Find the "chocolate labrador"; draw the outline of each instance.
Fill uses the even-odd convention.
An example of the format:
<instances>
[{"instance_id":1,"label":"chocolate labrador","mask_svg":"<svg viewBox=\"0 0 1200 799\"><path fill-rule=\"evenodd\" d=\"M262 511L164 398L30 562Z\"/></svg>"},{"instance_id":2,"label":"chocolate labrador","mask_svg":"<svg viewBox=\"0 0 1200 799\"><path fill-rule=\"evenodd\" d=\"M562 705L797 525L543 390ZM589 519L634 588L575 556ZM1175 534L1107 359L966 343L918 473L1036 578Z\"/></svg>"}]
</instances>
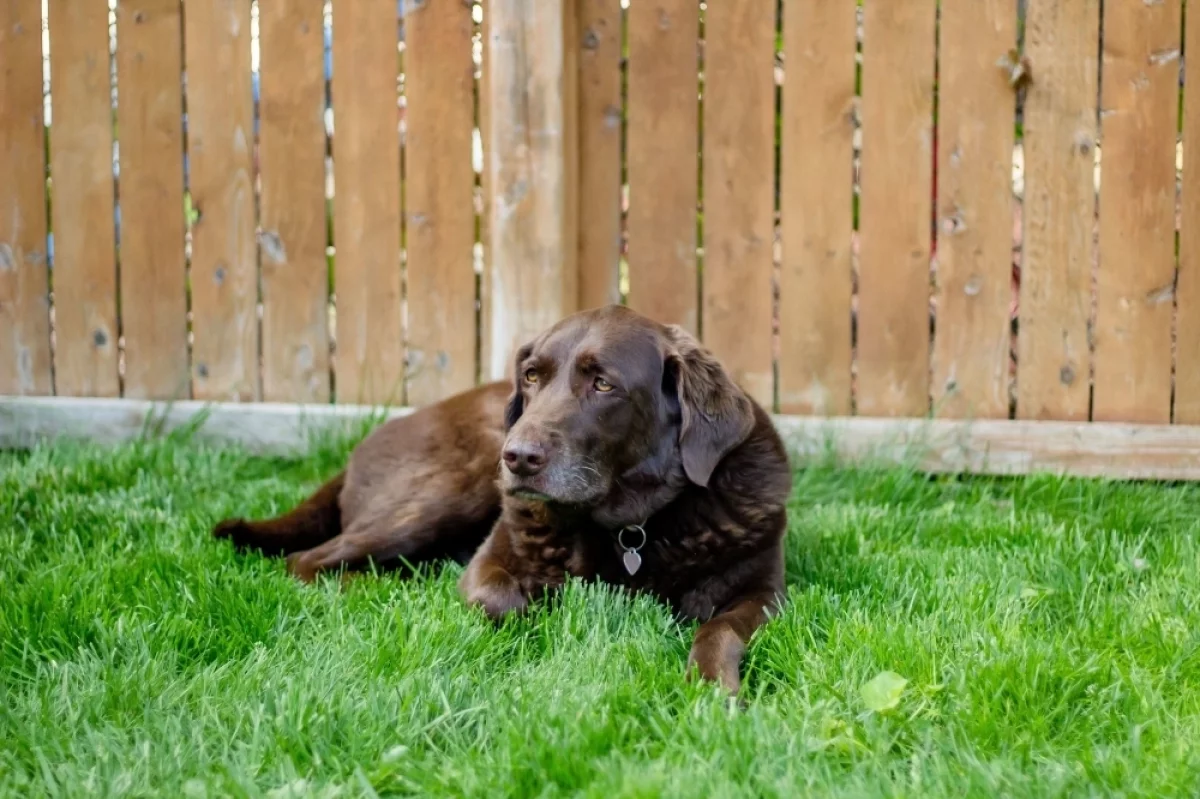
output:
<instances>
[{"instance_id":1,"label":"chocolate labrador","mask_svg":"<svg viewBox=\"0 0 1200 799\"><path fill-rule=\"evenodd\" d=\"M687 667L737 693L741 658L748 639L783 600L783 543L791 478L786 451L767 413L736 385L715 358L681 328L661 325L618 305L571 315L516 352L513 382L481 386L382 425L357 447L345 470L287 515L265 521L225 520L213 532L239 546L287 556L288 571L306 582L329 570L449 558L468 564L458 585L465 600L496 620L562 585L569 575L651 594L672 607L681 618L700 621Z\"/></svg>"}]
</instances>

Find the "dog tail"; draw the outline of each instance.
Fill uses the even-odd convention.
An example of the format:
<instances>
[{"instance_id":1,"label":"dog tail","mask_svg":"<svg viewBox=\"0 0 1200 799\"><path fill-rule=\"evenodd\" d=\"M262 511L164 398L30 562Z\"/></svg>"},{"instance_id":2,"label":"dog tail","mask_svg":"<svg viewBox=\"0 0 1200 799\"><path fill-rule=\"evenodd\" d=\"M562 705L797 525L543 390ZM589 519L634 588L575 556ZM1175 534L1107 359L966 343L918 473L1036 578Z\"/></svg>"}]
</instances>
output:
<instances>
[{"instance_id":1,"label":"dog tail","mask_svg":"<svg viewBox=\"0 0 1200 799\"><path fill-rule=\"evenodd\" d=\"M310 549L340 534L341 530L341 513L339 499L345 480L344 471L321 486L317 491L291 511L275 518L261 521L249 521L239 518L228 519L219 523L212 531L215 538L229 538L237 549L257 549L270 556L283 555Z\"/></svg>"}]
</instances>

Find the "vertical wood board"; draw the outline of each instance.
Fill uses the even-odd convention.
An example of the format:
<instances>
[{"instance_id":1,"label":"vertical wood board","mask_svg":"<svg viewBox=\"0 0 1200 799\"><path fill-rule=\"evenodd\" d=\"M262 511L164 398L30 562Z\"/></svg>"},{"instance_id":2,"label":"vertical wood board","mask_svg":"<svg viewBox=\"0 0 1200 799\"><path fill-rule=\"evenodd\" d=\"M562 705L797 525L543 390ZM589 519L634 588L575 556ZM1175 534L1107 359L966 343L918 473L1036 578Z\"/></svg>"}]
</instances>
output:
<instances>
[{"instance_id":1,"label":"vertical wood board","mask_svg":"<svg viewBox=\"0 0 1200 799\"><path fill-rule=\"evenodd\" d=\"M679 324L693 333L699 333L697 254L698 169L697 156L699 113L698 84L698 54L699 4L692 0L659 0L631 4L627 14L629 43L627 161L630 201L627 217L630 307L660 322Z\"/></svg>"},{"instance_id":2,"label":"vertical wood board","mask_svg":"<svg viewBox=\"0 0 1200 799\"><path fill-rule=\"evenodd\" d=\"M1029 6L1024 49L1031 64L1038 64L1036 77L1029 85L1025 103L1023 149L1025 161L1022 256L1018 340L1017 415L1018 419L1079 421L1088 419L1091 354L1088 335L1092 293L1091 272L1095 254L1095 214L1094 167L1097 132L1098 51L1100 0L1049 0Z\"/></svg>"},{"instance_id":3,"label":"vertical wood board","mask_svg":"<svg viewBox=\"0 0 1200 799\"><path fill-rule=\"evenodd\" d=\"M936 306L936 323L933 356L932 398L935 415L959 418L1009 418L1010 309L1012 298L1013 195L1012 190L1015 96L1010 70L1004 67L1017 44L1017 0L987 0L978 4L947 3L942 6L939 63Z\"/></svg>"},{"instance_id":4,"label":"vertical wood board","mask_svg":"<svg viewBox=\"0 0 1200 799\"><path fill-rule=\"evenodd\" d=\"M405 85L407 117L406 164L407 293L409 329L408 402L415 406L431 403L471 387L475 381L476 297L473 249L475 218L473 203L474 175L471 164L474 68L471 52L472 27L471 8L457 0L435 0L406 9Z\"/></svg>"},{"instance_id":5,"label":"vertical wood board","mask_svg":"<svg viewBox=\"0 0 1200 799\"><path fill-rule=\"evenodd\" d=\"M491 15L489 0L483 0L482 17L479 26L481 49L477 88L477 108L479 133L481 146L481 171L479 175L479 189L481 195L479 229L482 256L481 273L479 281L479 375L484 382L490 378L493 359L492 320L493 246L491 230L491 213L492 199L490 189L491 150L492 144L490 123L491 113L490 68L490 38L489 34Z\"/></svg>"},{"instance_id":6,"label":"vertical wood board","mask_svg":"<svg viewBox=\"0 0 1200 799\"><path fill-rule=\"evenodd\" d=\"M862 183L860 207L860 280L858 314L858 412L868 416L924 416L929 407L929 321L933 131L933 95L936 7L934 0L894 0L890 2L869 2L864 6Z\"/></svg>"},{"instance_id":7,"label":"vertical wood board","mask_svg":"<svg viewBox=\"0 0 1200 799\"><path fill-rule=\"evenodd\" d=\"M831 3L826 0L787 0L783 8L785 73L782 95L781 208L782 268L780 278L780 329L779 398L782 412L815 415L849 415L851 408L851 329L853 201L853 158L856 14L852 4Z\"/></svg>"},{"instance_id":8,"label":"vertical wood board","mask_svg":"<svg viewBox=\"0 0 1200 799\"><path fill-rule=\"evenodd\" d=\"M576 35L579 25L578 0L562 0L560 41L562 52L561 66L563 130L563 235L564 308L577 309L581 300L579 258L581 190L580 101L580 42Z\"/></svg>"},{"instance_id":9,"label":"vertical wood board","mask_svg":"<svg viewBox=\"0 0 1200 799\"><path fill-rule=\"evenodd\" d=\"M1172 328L1174 280L1175 160L1180 44L1180 0L1164 0L1155 3L1113 2L1105 3L1101 127L1103 147L1100 198L1100 262L1098 279L1093 420L1152 423L1169 422L1171 412Z\"/></svg>"},{"instance_id":10,"label":"vertical wood board","mask_svg":"<svg viewBox=\"0 0 1200 799\"><path fill-rule=\"evenodd\" d=\"M1177 312L1174 421L1178 424L1200 424L1200 58L1194 55L1185 61L1183 140L1185 156L1182 184ZM1200 8L1194 7L1185 17L1184 48L1187 53L1200 54ZM1189 150L1192 154L1190 160L1186 157Z\"/></svg>"},{"instance_id":11,"label":"vertical wood board","mask_svg":"<svg viewBox=\"0 0 1200 799\"><path fill-rule=\"evenodd\" d=\"M337 317L335 368L339 403L397 404L403 401L404 357L401 320L400 223L400 146L398 128L398 24L394 3L335 3L333 9L333 68L332 91L335 125L333 149L336 195L334 200L335 278Z\"/></svg>"},{"instance_id":12,"label":"vertical wood board","mask_svg":"<svg viewBox=\"0 0 1200 799\"><path fill-rule=\"evenodd\" d=\"M773 307L772 295L774 190L774 59L775 15L764 13L760 0L724 0L707 6L703 158L704 162L703 204L704 214L703 336L705 342L737 382L763 406L773 408L774 380L771 344Z\"/></svg>"},{"instance_id":13,"label":"vertical wood board","mask_svg":"<svg viewBox=\"0 0 1200 799\"><path fill-rule=\"evenodd\" d=\"M261 235L263 398L268 401L328 402L330 395L330 369L328 319L328 279L325 252L325 158L322 0L292 0L287 3L260 3L261 49L260 127Z\"/></svg>"},{"instance_id":14,"label":"vertical wood board","mask_svg":"<svg viewBox=\"0 0 1200 799\"><path fill-rule=\"evenodd\" d=\"M119 180L121 321L125 345L125 397L145 399L179 399L191 396L187 327L187 293L184 245L185 231L181 70L182 26L179 3L174 0L123 0L118 6L118 123L121 171Z\"/></svg>"},{"instance_id":15,"label":"vertical wood board","mask_svg":"<svg viewBox=\"0 0 1200 799\"><path fill-rule=\"evenodd\" d=\"M51 360L47 260L44 128L42 79L41 17L39 0L8 0L0 10L0 175L5 176L0 182L0 394L47 395L53 393Z\"/></svg>"},{"instance_id":16,"label":"vertical wood board","mask_svg":"<svg viewBox=\"0 0 1200 799\"><path fill-rule=\"evenodd\" d=\"M577 277L568 267L568 232L566 192L568 177L566 159L563 60L564 19L562 5L538 0L492 0L488 25L488 71L490 152L488 185L489 229L492 247L490 298L491 351L486 375L493 380L512 374L512 359L516 349L573 311L578 298Z\"/></svg>"},{"instance_id":17,"label":"vertical wood board","mask_svg":"<svg viewBox=\"0 0 1200 799\"><path fill-rule=\"evenodd\" d=\"M577 26L571 33L578 55L579 126L578 159L579 244L578 249L580 308L593 308L619 302L618 272L621 241L621 143L622 107L620 66L621 56L621 8L619 0L578 0Z\"/></svg>"},{"instance_id":18,"label":"vertical wood board","mask_svg":"<svg viewBox=\"0 0 1200 799\"><path fill-rule=\"evenodd\" d=\"M257 399L261 391L258 356L259 333L257 313L258 285L255 208L253 104L250 63L250 0L211 0L185 4L187 76L189 185L197 215L192 224L191 278L193 325L193 377L195 398L246 401Z\"/></svg>"},{"instance_id":19,"label":"vertical wood board","mask_svg":"<svg viewBox=\"0 0 1200 799\"><path fill-rule=\"evenodd\" d=\"M113 120L112 115L107 4L50 0L47 11L52 38L51 57L51 92L52 102L51 173L54 190L52 208L55 249L53 266L56 346L55 357L56 393L60 395L114 397L120 394L118 367L117 271L115 252Z\"/></svg>"}]
</instances>

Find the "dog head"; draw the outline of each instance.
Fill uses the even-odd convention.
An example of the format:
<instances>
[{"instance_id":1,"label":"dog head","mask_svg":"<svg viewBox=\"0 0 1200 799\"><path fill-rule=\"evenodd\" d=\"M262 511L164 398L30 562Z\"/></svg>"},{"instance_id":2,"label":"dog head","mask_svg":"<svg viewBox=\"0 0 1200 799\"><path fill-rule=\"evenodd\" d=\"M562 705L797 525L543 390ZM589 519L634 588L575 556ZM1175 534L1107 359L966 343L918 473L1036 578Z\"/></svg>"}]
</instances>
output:
<instances>
[{"instance_id":1,"label":"dog head","mask_svg":"<svg viewBox=\"0 0 1200 799\"><path fill-rule=\"evenodd\" d=\"M647 503L638 495L672 486L677 494L686 481L705 488L720 461L747 438L756 422L752 403L709 352L680 327L660 325L622 306L611 306L569 316L517 351L515 359L513 389L506 410L507 437L503 449L502 484L507 494L559 505L601 511L600 516L613 517L614 505L626 506L631 515ZM637 519L613 518L614 522L634 523Z\"/></svg>"}]
</instances>

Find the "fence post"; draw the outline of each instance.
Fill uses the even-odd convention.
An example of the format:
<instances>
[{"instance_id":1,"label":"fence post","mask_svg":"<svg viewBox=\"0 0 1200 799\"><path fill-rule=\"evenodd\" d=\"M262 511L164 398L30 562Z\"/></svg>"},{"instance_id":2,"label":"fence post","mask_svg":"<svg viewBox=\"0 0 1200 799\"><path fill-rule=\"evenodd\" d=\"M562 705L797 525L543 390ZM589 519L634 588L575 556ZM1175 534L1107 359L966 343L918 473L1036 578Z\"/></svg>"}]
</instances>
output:
<instances>
[{"instance_id":1,"label":"fence post","mask_svg":"<svg viewBox=\"0 0 1200 799\"><path fill-rule=\"evenodd\" d=\"M568 105L575 94L567 84L564 29L570 0L490 0L487 9L487 114L489 123L486 131L489 253L489 289L484 295L490 303L489 328L483 335L489 343L482 368L484 380L500 379L511 372L514 349L577 308L578 293L570 196L568 159L574 151Z\"/></svg>"}]
</instances>

